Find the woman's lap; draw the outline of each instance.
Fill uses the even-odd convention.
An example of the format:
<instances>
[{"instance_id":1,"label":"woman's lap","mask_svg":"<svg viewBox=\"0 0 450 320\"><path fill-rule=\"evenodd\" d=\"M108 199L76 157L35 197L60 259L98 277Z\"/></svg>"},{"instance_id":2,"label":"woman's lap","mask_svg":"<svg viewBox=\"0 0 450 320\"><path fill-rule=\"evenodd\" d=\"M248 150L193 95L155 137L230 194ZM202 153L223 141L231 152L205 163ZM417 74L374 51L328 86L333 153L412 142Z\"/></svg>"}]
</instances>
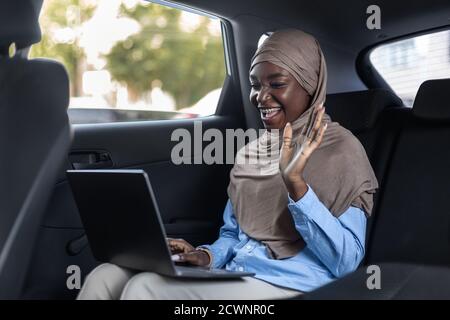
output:
<instances>
[{"instance_id":1,"label":"woman's lap","mask_svg":"<svg viewBox=\"0 0 450 320\"><path fill-rule=\"evenodd\" d=\"M124 287L127 283L135 274L133 271L123 268L113 264L106 263L98 266L88 275L77 297L78 300L114 300L119 299Z\"/></svg>"},{"instance_id":2,"label":"woman's lap","mask_svg":"<svg viewBox=\"0 0 450 320\"><path fill-rule=\"evenodd\" d=\"M289 298L299 294L300 292L275 286L261 280L250 277L246 277L241 279L223 280L185 279L167 277L148 272L144 272L136 274L129 270L110 264L103 264L93 270L86 280L77 299L112 299L137 300L141 299L146 300L160 300L169 299L171 300L198 299L216 300L271 299Z\"/></svg>"}]
</instances>

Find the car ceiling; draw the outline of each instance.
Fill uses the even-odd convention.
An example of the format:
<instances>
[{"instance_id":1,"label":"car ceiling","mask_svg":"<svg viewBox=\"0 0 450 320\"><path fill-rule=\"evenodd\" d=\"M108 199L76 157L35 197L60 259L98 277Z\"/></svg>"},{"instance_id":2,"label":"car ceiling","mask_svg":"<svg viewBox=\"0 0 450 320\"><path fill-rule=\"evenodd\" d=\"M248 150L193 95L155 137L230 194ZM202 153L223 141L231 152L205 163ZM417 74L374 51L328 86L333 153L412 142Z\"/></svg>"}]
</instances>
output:
<instances>
[{"instance_id":1,"label":"car ceiling","mask_svg":"<svg viewBox=\"0 0 450 320\"><path fill-rule=\"evenodd\" d=\"M371 0L355 0L337 1L313 0L315 1L263 0L177 0L173 2L208 12L232 21L243 15L251 15L289 27L298 28L311 33L338 46L354 52L358 52L367 47L386 40L417 32L446 26L450 26L450 0L403 0L397 1L379 0L375 2ZM381 30L369 30L366 26L367 15L366 10L370 4L377 4L381 9Z\"/></svg>"}]
</instances>

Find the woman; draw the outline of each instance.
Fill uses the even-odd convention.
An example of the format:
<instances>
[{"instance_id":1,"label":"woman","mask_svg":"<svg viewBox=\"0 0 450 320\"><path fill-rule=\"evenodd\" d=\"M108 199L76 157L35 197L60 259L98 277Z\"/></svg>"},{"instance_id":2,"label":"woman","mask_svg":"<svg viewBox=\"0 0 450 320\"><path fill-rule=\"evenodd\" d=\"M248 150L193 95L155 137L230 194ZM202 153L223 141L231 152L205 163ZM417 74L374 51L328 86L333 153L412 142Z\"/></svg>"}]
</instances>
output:
<instances>
[{"instance_id":1,"label":"woman","mask_svg":"<svg viewBox=\"0 0 450 320\"><path fill-rule=\"evenodd\" d=\"M325 100L327 72L324 58L318 42L310 35L298 30L282 30L274 33L260 46L253 57L250 72L251 89L250 100L259 111L266 130L264 134L239 151L231 173L228 190L229 200L225 208L219 239L212 244L195 248L182 239L168 239L171 249L178 261L203 266L253 272L256 276L230 281L202 281L174 279L151 273L134 274L130 271L111 264L104 264L95 269L88 277L79 295L79 299L266 299L291 297L312 290L356 269L364 255L366 216L371 215L373 196L378 184L363 148L356 138L327 115L323 106ZM267 155L273 151L280 151L278 159ZM279 139L278 131L283 129L283 139Z\"/></svg>"}]
</instances>

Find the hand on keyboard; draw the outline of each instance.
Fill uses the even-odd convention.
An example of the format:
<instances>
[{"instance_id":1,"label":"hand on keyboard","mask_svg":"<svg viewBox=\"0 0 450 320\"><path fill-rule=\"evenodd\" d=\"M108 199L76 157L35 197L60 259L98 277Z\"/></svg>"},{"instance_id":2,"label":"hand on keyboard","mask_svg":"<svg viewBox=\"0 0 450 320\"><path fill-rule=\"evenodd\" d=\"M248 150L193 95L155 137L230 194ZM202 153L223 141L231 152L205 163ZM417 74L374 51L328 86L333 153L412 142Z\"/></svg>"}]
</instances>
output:
<instances>
[{"instance_id":1,"label":"hand on keyboard","mask_svg":"<svg viewBox=\"0 0 450 320\"><path fill-rule=\"evenodd\" d=\"M183 239L179 239L167 238L168 244L172 254L172 261L176 262L185 263L198 266L208 266L210 263L210 257L208 253L204 250L199 250L193 247L193 246Z\"/></svg>"}]
</instances>

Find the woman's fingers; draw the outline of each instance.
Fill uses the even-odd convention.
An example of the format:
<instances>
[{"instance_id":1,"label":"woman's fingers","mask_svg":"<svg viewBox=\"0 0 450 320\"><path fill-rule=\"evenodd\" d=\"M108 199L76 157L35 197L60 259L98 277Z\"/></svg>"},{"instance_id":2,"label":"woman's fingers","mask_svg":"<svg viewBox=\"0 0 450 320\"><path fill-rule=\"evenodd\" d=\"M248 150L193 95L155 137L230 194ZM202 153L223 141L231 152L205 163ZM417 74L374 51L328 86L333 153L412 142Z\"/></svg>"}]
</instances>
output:
<instances>
[{"instance_id":1,"label":"woman's fingers","mask_svg":"<svg viewBox=\"0 0 450 320\"><path fill-rule=\"evenodd\" d=\"M325 114L325 109L322 104L318 109L316 118L315 118L312 129L310 134L307 138L308 142L311 143L316 139L314 138L318 135L322 122L324 112Z\"/></svg>"},{"instance_id":2,"label":"woman's fingers","mask_svg":"<svg viewBox=\"0 0 450 320\"><path fill-rule=\"evenodd\" d=\"M192 251L196 249L193 246L183 239L177 239L167 238L168 244L170 249L172 253L187 253Z\"/></svg>"},{"instance_id":3,"label":"woman's fingers","mask_svg":"<svg viewBox=\"0 0 450 320\"><path fill-rule=\"evenodd\" d=\"M314 130L317 132L319 131L322 121L324 113L325 113L325 109L323 105L321 105L318 111L318 115L315 122L314 126Z\"/></svg>"},{"instance_id":4,"label":"woman's fingers","mask_svg":"<svg viewBox=\"0 0 450 320\"><path fill-rule=\"evenodd\" d=\"M289 122L285 127L283 134L283 142L280 159L280 168L284 176L290 172L296 172L302 168L303 168L312 151L321 143L326 126L322 122L323 116L325 112L323 105L315 107L309 118L307 125L303 127L302 132L297 139L299 141L293 141L293 133L292 127Z\"/></svg>"},{"instance_id":5,"label":"woman's fingers","mask_svg":"<svg viewBox=\"0 0 450 320\"><path fill-rule=\"evenodd\" d=\"M314 123L312 123L312 128L310 132L309 136L304 137L304 138L300 136L299 139L303 138L304 142L301 142L301 147L299 150L299 154L297 154L295 158L297 159L302 157L306 160L310 155L317 147L321 142L323 136L323 132L321 132L323 125L322 119L325 112L325 108L321 105L315 110L316 114L314 119ZM320 136L320 143L319 141L319 135Z\"/></svg>"},{"instance_id":6,"label":"woman's fingers","mask_svg":"<svg viewBox=\"0 0 450 320\"><path fill-rule=\"evenodd\" d=\"M290 123L287 123L284 129L283 134L283 142L281 150L280 160L279 165L280 165L280 169L283 173L292 157L292 152L293 154L294 147L292 139L293 132L292 131L292 127Z\"/></svg>"},{"instance_id":7,"label":"woman's fingers","mask_svg":"<svg viewBox=\"0 0 450 320\"><path fill-rule=\"evenodd\" d=\"M318 113L320 109L320 106L316 106L313 111L312 111L308 120L307 127L306 136L308 139L311 135L317 118Z\"/></svg>"},{"instance_id":8,"label":"woman's fingers","mask_svg":"<svg viewBox=\"0 0 450 320\"><path fill-rule=\"evenodd\" d=\"M317 135L315 137L311 144L312 151L314 151L321 143L325 132L327 128L328 123L323 123L325 124L322 124Z\"/></svg>"},{"instance_id":9,"label":"woman's fingers","mask_svg":"<svg viewBox=\"0 0 450 320\"><path fill-rule=\"evenodd\" d=\"M283 143L282 148L285 149L291 149L292 147L292 127L290 123L288 122L285 127L283 133Z\"/></svg>"},{"instance_id":10,"label":"woman's fingers","mask_svg":"<svg viewBox=\"0 0 450 320\"><path fill-rule=\"evenodd\" d=\"M187 262L196 265L198 265L198 252L194 252L186 253L178 255L180 256L180 262Z\"/></svg>"},{"instance_id":11,"label":"woman's fingers","mask_svg":"<svg viewBox=\"0 0 450 320\"><path fill-rule=\"evenodd\" d=\"M209 258L207 254L202 251L198 250L196 250L191 252L178 254L172 256L172 261L181 263L183 262L199 266L205 266L209 264Z\"/></svg>"}]
</instances>

